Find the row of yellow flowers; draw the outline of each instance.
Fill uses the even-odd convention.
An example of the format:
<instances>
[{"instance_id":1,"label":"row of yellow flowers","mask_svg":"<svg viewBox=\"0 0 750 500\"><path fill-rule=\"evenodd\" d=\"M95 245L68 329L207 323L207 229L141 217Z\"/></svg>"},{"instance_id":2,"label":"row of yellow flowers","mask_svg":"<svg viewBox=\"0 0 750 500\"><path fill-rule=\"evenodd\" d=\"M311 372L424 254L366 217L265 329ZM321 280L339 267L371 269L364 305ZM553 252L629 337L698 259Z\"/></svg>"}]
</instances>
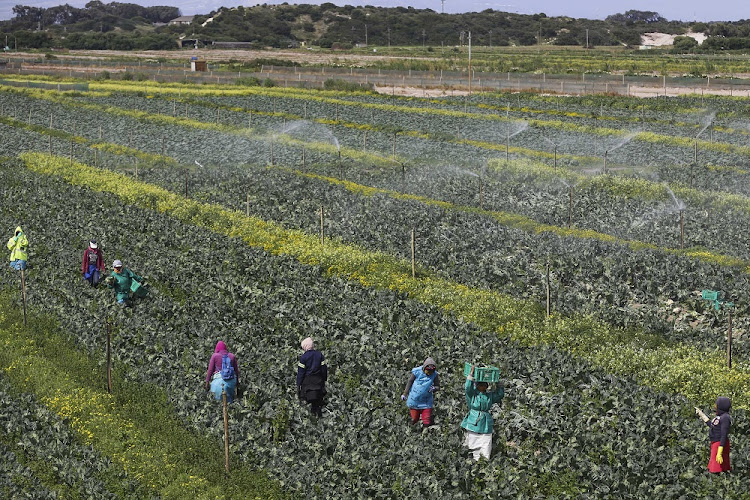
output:
<instances>
[{"instance_id":1,"label":"row of yellow flowers","mask_svg":"<svg viewBox=\"0 0 750 500\"><path fill-rule=\"evenodd\" d=\"M372 252L334 240L321 243L317 236L294 230L220 206L187 199L158 187L106 171L45 154L31 153L20 156L29 169L40 174L58 176L72 184L111 194L124 202L159 211L187 223L197 225L226 236L242 238L249 245L262 248L269 253L291 255L304 264L320 266L331 274L343 276L367 286L386 288L408 294L411 298L436 306L461 318L530 346L553 345L583 359L610 373L629 376L658 390L680 393L696 401L710 401L719 393L733 397L738 407L747 407L750 390L750 372L741 368L731 370L725 369L723 353L703 351L689 345L668 343L658 337L641 332L626 332L588 318L554 316L546 321L538 304L507 296L495 291L474 288L439 277L433 272L421 270L418 277L412 278L410 263L381 252Z\"/></svg>"}]
</instances>

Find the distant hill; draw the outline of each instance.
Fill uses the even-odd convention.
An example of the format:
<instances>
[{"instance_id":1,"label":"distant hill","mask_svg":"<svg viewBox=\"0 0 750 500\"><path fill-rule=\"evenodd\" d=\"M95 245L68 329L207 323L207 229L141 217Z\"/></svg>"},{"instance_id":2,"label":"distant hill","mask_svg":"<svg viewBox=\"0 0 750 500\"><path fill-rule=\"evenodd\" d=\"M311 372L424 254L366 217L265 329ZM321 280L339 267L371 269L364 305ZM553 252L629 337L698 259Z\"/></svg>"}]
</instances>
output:
<instances>
[{"instance_id":1,"label":"distant hill","mask_svg":"<svg viewBox=\"0 0 750 500\"><path fill-rule=\"evenodd\" d=\"M727 23L688 23L666 20L655 12L633 10L601 20L589 20L564 17L548 17L544 14L527 15L488 10L476 13L442 14L429 9L338 6L327 2L321 5L260 5L253 7L222 8L216 11L194 17L190 23L167 24L181 14L178 8L166 6L150 7L114 2L107 4L93 0L80 9L65 5L49 8L17 5L13 10L15 18L0 23L1 33L14 35L18 48L120 49L176 49L178 38L197 39L200 43L239 42L252 47L286 47L304 44L346 49L354 45L451 46L468 43L468 32L471 31L473 45L529 45L542 44L591 46L639 46L644 33L664 33L668 35L682 35L689 32L706 33L710 38L700 47L682 41L676 48L687 51L741 49L750 47L750 21Z\"/></svg>"}]
</instances>

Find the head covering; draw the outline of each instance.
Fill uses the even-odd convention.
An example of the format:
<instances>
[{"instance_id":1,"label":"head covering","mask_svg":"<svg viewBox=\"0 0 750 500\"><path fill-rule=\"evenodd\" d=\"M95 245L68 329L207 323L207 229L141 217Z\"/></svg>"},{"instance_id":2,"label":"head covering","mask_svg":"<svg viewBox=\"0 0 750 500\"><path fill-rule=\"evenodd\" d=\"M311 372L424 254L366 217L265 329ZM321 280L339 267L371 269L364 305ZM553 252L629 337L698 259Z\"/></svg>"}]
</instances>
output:
<instances>
[{"instance_id":1,"label":"head covering","mask_svg":"<svg viewBox=\"0 0 750 500\"><path fill-rule=\"evenodd\" d=\"M90 248L95 249L97 249L98 245L97 246L96 240L92 239L91 241L90 239Z\"/></svg>"},{"instance_id":2,"label":"head covering","mask_svg":"<svg viewBox=\"0 0 750 500\"><path fill-rule=\"evenodd\" d=\"M218 341L216 345L215 352L216 353L218 353L222 351L227 351L228 353L228 350L225 343L222 341Z\"/></svg>"},{"instance_id":3,"label":"head covering","mask_svg":"<svg viewBox=\"0 0 750 500\"><path fill-rule=\"evenodd\" d=\"M17 226L15 230L15 235L19 235L17 234L22 233L22 228L19 226Z\"/></svg>"},{"instance_id":4,"label":"head covering","mask_svg":"<svg viewBox=\"0 0 750 500\"><path fill-rule=\"evenodd\" d=\"M427 367L427 366L431 366L436 368L436 364L433 358L429 357L427 357L422 366L423 369Z\"/></svg>"},{"instance_id":5,"label":"head covering","mask_svg":"<svg viewBox=\"0 0 750 500\"><path fill-rule=\"evenodd\" d=\"M122 262L118 259L113 261L113 267L117 268L118 267L122 267Z\"/></svg>"},{"instance_id":6,"label":"head covering","mask_svg":"<svg viewBox=\"0 0 750 500\"><path fill-rule=\"evenodd\" d=\"M731 403L730 398L726 397L717 397L716 405L718 412L716 412L720 415L729 411L731 407Z\"/></svg>"},{"instance_id":7,"label":"head covering","mask_svg":"<svg viewBox=\"0 0 750 500\"><path fill-rule=\"evenodd\" d=\"M301 346L304 351L307 351L312 350L315 348L313 339L311 337L307 337L301 342Z\"/></svg>"}]
</instances>

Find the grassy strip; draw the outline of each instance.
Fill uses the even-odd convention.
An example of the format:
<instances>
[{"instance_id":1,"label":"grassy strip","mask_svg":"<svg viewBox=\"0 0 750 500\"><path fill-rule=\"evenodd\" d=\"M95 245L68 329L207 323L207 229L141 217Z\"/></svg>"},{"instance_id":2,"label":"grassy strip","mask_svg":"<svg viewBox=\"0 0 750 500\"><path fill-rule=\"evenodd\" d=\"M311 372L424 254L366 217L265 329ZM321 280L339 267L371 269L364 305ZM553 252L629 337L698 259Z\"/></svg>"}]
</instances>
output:
<instances>
[{"instance_id":1,"label":"grassy strip","mask_svg":"<svg viewBox=\"0 0 750 500\"><path fill-rule=\"evenodd\" d=\"M411 298L439 307L481 327L512 338L528 346L554 345L586 360L610 373L633 377L641 383L663 391L680 393L696 401L710 401L718 394L725 394L733 398L737 407L747 408L750 398L750 372L744 369L726 369L722 352L705 352L691 346L669 343L657 336L635 331L614 329L591 318L554 316L546 321L541 306L493 291L475 288L427 274L412 278L410 263L380 252L368 252L359 247L331 241L322 244L317 237L298 230L287 230L278 225L212 204L190 200L161 188L103 170L43 154L35 153L21 155L28 169L41 174L59 176L68 183L115 195L124 202L159 211L187 223L197 225L226 236L241 238L248 244L274 254L289 254L305 264L320 266L329 273L343 276L367 286L389 289L408 294Z\"/></svg>"},{"instance_id":2,"label":"grassy strip","mask_svg":"<svg viewBox=\"0 0 750 500\"><path fill-rule=\"evenodd\" d=\"M0 367L16 389L35 394L39 401L69 423L85 445L90 445L109 458L145 487L165 498L279 498L283 496L277 485L262 473L251 471L243 464L236 464L229 479L225 477L223 454L216 442L190 433L172 413L165 393L156 387L126 382L121 373L114 372L115 394L109 395L99 382L103 375L96 372L97 363L71 347L51 318L32 314L29 328L24 327L16 305L6 296L0 298Z\"/></svg>"}]
</instances>

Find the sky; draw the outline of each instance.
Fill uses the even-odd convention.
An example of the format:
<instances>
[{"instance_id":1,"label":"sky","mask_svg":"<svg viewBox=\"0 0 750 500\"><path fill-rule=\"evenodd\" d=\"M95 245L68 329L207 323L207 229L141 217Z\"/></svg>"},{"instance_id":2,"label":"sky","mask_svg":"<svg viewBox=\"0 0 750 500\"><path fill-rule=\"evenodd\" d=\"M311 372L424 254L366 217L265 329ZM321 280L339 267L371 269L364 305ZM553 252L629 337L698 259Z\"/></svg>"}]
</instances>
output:
<instances>
[{"instance_id":1,"label":"sky","mask_svg":"<svg viewBox=\"0 0 750 500\"><path fill-rule=\"evenodd\" d=\"M750 18L750 3L746 0L720 0L716 3L699 0L564 0L500 0L496 2L484 0L445 0L444 4L446 13L478 11L489 9L527 14L544 13L550 16L567 16L579 18L602 19L611 14L634 10L656 11L669 20L698 21L730 21ZM263 3L282 3L283 0L252 1L230 0L118 0L124 3L130 2L145 5L166 5L179 7L184 15L205 14L222 6L229 7L239 5L251 6ZM415 8L430 8L440 13L441 8L441 0L413 0L409 2L382 0L346 0L330 2L339 5L369 5L389 7L398 6L411 6ZM84 7L88 0L0 0L0 20L10 19L12 15L12 7L17 4L50 7L67 3L76 7ZM322 1L311 1L297 2L286 0L290 3L307 3L320 4ZM102 0L107 3L112 0Z\"/></svg>"}]
</instances>

